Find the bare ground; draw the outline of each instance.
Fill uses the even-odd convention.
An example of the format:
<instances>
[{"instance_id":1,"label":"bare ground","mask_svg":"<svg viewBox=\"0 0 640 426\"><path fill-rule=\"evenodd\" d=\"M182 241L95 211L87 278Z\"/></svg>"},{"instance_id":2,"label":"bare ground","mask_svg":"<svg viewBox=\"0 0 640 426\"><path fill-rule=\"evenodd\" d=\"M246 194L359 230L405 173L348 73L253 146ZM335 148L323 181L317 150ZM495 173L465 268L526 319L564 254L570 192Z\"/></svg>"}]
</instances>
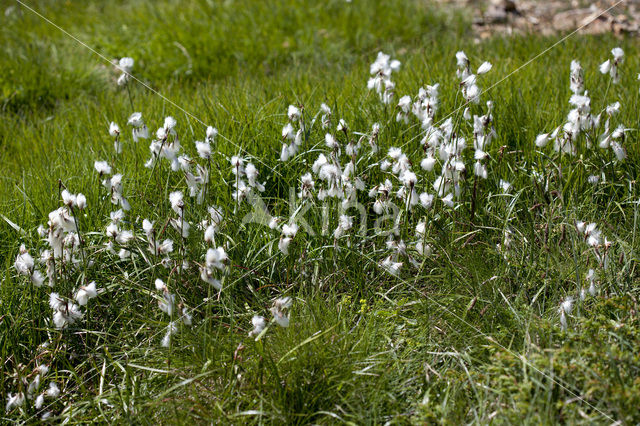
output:
<instances>
[{"instance_id":1,"label":"bare ground","mask_svg":"<svg viewBox=\"0 0 640 426\"><path fill-rule=\"evenodd\" d=\"M592 34L610 33L617 34L638 34L640 30L640 0L604 0L596 1L562 0L433 0L442 5L468 11L473 17L473 29L481 39L497 33L508 34L536 33L548 35L572 31L578 29L581 33Z\"/></svg>"}]
</instances>

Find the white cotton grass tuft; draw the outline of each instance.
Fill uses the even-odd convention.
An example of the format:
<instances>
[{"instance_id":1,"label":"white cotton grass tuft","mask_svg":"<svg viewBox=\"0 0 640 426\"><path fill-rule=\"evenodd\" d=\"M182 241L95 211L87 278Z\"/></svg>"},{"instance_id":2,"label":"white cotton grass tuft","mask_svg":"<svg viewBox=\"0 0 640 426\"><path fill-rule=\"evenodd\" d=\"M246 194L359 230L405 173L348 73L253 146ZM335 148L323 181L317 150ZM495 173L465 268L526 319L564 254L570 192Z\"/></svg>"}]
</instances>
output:
<instances>
[{"instance_id":1,"label":"white cotton grass tuft","mask_svg":"<svg viewBox=\"0 0 640 426\"><path fill-rule=\"evenodd\" d=\"M620 47L616 47L611 50L611 53L614 59L608 59L600 65L599 69L602 74L609 74L611 78L611 82L614 84L618 84L620 80L619 70L618 69L620 65L624 62L624 51Z\"/></svg>"},{"instance_id":2,"label":"white cotton grass tuft","mask_svg":"<svg viewBox=\"0 0 640 426\"><path fill-rule=\"evenodd\" d=\"M122 72L127 74L131 73L132 70L135 62L133 58L129 57L123 57L119 59L118 63L118 67Z\"/></svg>"},{"instance_id":3,"label":"white cotton grass tuft","mask_svg":"<svg viewBox=\"0 0 640 426\"><path fill-rule=\"evenodd\" d=\"M127 123L129 125L138 128L143 127L144 123L141 112L133 112L129 117Z\"/></svg>"},{"instance_id":4,"label":"white cotton grass tuft","mask_svg":"<svg viewBox=\"0 0 640 426\"><path fill-rule=\"evenodd\" d=\"M573 308L574 299L572 297L568 297L562 302L561 307L562 311L563 311L568 314L570 314Z\"/></svg>"},{"instance_id":5,"label":"white cotton grass tuft","mask_svg":"<svg viewBox=\"0 0 640 426\"><path fill-rule=\"evenodd\" d=\"M339 222L337 227L334 232L334 238L337 239L341 238L348 231L353 227L353 218L347 215L341 215L339 218Z\"/></svg>"},{"instance_id":6,"label":"white cotton grass tuft","mask_svg":"<svg viewBox=\"0 0 640 426\"><path fill-rule=\"evenodd\" d=\"M46 396L51 398L55 398L59 397L60 393L60 390L58 386L55 382L50 382L47 390L45 393Z\"/></svg>"},{"instance_id":7,"label":"white cotton grass tuft","mask_svg":"<svg viewBox=\"0 0 640 426\"><path fill-rule=\"evenodd\" d=\"M171 206L172 209L180 216L182 216L184 205L184 196L182 192L180 191L174 191L169 194L169 199Z\"/></svg>"},{"instance_id":8,"label":"white cotton grass tuft","mask_svg":"<svg viewBox=\"0 0 640 426\"><path fill-rule=\"evenodd\" d=\"M290 237L295 237L299 229L298 225L295 223L289 223L291 224L287 224L283 225L282 230L283 235Z\"/></svg>"},{"instance_id":9,"label":"white cotton grass tuft","mask_svg":"<svg viewBox=\"0 0 640 426\"><path fill-rule=\"evenodd\" d=\"M158 301L158 306L161 311L165 313L172 318L175 311L176 304L175 299L175 295L170 293L166 287L163 291L162 297Z\"/></svg>"},{"instance_id":10,"label":"white cotton grass tuft","mask_svg":"<svg viewBox=\"0 0 640 426\"><path fill-rule=\"evenodd\" d=\"M118 137L120 134L120 127L114 122L110 122L109 127L109 132L110 136L114 137Z\"/></svg>"},{"instance_id":11,"label":"white cotton grass tuft","mask_svg":"<svg viewBox=\"0 0 640 426\"><path fill-rule=\"evenodd\" d=\"M35 287L40 287L45 283L45 278L38 268L36 266L36 262L32 256L29 253L24 244L20 246L19 252L14 263L14 267L19 275L27 277ZM49 280L49 285L53 284L51 277Z\"/></svg>"},{"instance_id":12,"label":"white cotton grass tuft","mask_svg":"<svg viewBox=\"0 0 640 426\"><path fill-rule=\"evenodd\" d=\"M299 108L294 105L289 105L287 113L287 115L290 121L295 122L299 120L301 116L301 112Z\"/></svg>"},{"instance_id":13,"label":"white cotton grass tuft","mask_svg":"<svg viewBox=\"0 0 640 426\"><path fill-rule=\"evenodd\" d=\"M390 256L381 261L380 266L392 275L397 276L399 275L401 267L402 267L403 263L401 262L397 262L392 260L392 256Z\"/></svg>"},{"instance_id":14,"label":"white cotton grass tuft","mask_svg":"<svg viewBox=\"0 0 640 426\"><path fill-rule=\"evenodd\" d=\"M252 323L253 329L248 333L249 337L257 337L265 328L267 324L265 318L261 316L255 314L252 318Z\"/></svg>"},{"instance_id":15,"label":"white cotton grass tuft","mask_svg":"<svg viewBox=\"0 0 640 426\"><path fill-rule=\"evenodd\" d=\"M285 256L289 254L289 247L291 242L293 238L292 237L288 237L282 236L284 237L281 237L278 244L278 248L282 254L286 255Z\"/></svg>"},{"instance_id":16,"label":"white cotton grass tuft","mask_svg":"<svg viewBox=\"0 0 640 426\"><path fill-rule=\"evenodd\" d=\"M586 275L586 279L589 283L588 293L592 296L596 296L597 293L596 284L595 285L597 278L594 269L589 269L589 270Z\"/></svg>"},{"instance_id":17,"label":"white cotton grass tuft","mask_svg":"<svg viewBox=\"0 0 640 426\"><path fill-rule=\"evenodd\" d=\"M142 113L138 112L133 112L130 116L127 122L128 125L133 127L132 132L132 137L135 143L140 139L149 139L149 132L147 127L142 117Z\"/></svg>"},{"instance_id":18,"label":"white cotton grass tuft","mask_svg":"<svg viewBox=\"0 0 640 426\"><path fill-rule=\"evenodd\" d=\"M40 410L44 404L44 395L41 394L37 396L35 401L34 403L34 407L38 410Z\"/></svg>"},{"instance_id":19,"label":"white cotton grass tuft","mask_svg":"<svg viewBox=\"0 0 640 426\"><path fill-rule=\"evenodd\" d=\"M285 328L289 326L290 323L289 312L292 302L291 297L282 297L276 299L270 309L276 323L280 326Z\"/></svg>"},{"instance_id":20,"label":"white cotton grass tuft","mask_svg":"<svg viewBox=\"0 0 640 426\"><path fill-rule=\"evenodd\" d=\"M547 133L542 133L544 134L540 134L536 137L535 144L537 147L542 148L546 146L549 140L549 134Z\"/></svg>"},{"instance_id":21,"label":"white cotton grass tuft","mask_svg":"<svg viewBox=\"0 0 640 426\"><path fill-rule=\"evenodd\" d=\"M383 104L391 104L395 94L395 84L391 79L392 72L399 70L401 65L400 61L391 59L390 56L382 52L379 52L375 61L371 64L370 69L371 78L367 81L367 88L370 90L374 90L379 96Z\"/></svg>"},{"instance_id":22,"label":"white cotton grass tuft","mask_svg":"<svg viewBox=\"0 0 640 426\"><path fill-rule=\"evenodd\" d=\"M191 313L187 307L183 305L181 312L180 320L182 321L184 325L189 326L191 326L193 321L193 317Z\"/></svg>"},{"instance_id":23,"label":"white cotton grass tuft","mask_svg":"<svg viewBox=\"0 0 640 426\"><path fill-rule=\"evenodd\" d=\"M223 271L228 260L228 255L222 246L215 248L209 248L206 253L205 263L206 264L200 267L200 278L205 282L209 284L218 290L222 290L222 283L216 276L219 271Z\"/></svg>"},{"instance_id":24,"label":"white cotton grass tuft","mask_svg":"<svg viewBox=\"0 0 640 426\"><path fill-rule=\"evenodd\" d=\"M97 297L98 293L95 282L91 282L85 286L81 286L77 291L74 297L80 306L85 306L90 299Z\"/></svg>"},{"instance_id":25,"label":"white cotton grass tuft","mask_svg":"<svg viewBox=\"0 0 640 426\"><path fill-rule=\"evenodd\" d=\"M499 182L499 186L501 189L503 193L507 193L511 190L512 186L513 185L509 182L501 179Z\"/></svg>"},{"instance_id":26,"label":"white cotton grass tuft","mask_svg":"<svg viewBox=\"0 0 640 426\"><path fill-rule=\"evenodd\" d=\"M177 121L171 116L167 116L164 121L164 128L167 130L173 130L177 124Z\"/></svg>"},{"instance_id":27,"label":"white cotton grass tuft","mask_svg":"<svg viewBox=\"0 0 640 426\"><path fill-rule=\"evenodd\" d=\"M282 225L282 234L278 244L278 247L282 254L287 255L289 254L289 246L292 241L296 235L299 229L298 225L295 223L290 223Z\"/></svg>"},{"instance_id":28,"label":"white cotton grass tuft","mask_svg":"<svg viewBox=\"0 0 640 426\"><path fill-rule=\"evenodd\" d=\"M83 210L86 208L87 204L86 196L84 194L80 193L79 192L76 196L76 205L75 205L78 209Z\"/></svg>"},{"instance_id":29,"label":"white cotton grass tuft","mask_svg":"<svg viewBox=\"0 0 640 426\"><path fill-rule=\"evenodd\" d=\"M223 247L218 247L215 249L211 248L207 250L206 257L206 265L211 268L219 269L220 270L224 269L224 263L228 260L228 256L226 252Z\"/></svg>"},{"instance_id":30,"label":"white cotton grass tuft","mask_svg":"<svg viewBox=\"0 0 640 426\"><path fill-rule=\"evenodd\" d=\"M420 164L422 169L429 172L433 170L435 165L437 161L433 156L428 156L422 160Z\"/></svg>"},{"instance_id":31,"label":"white cotton grass tuft","mask_svg":"<svg viewBox=\"0 0 640 426\"><path fill-rule=\"evenodd\" d=\"M434 195L425 192L420 194L419 199L421 206L426 209L430 209L432 207L434 200Z\"/></svg>"},{"instance_id":32,"label":"white cotton grass tuft","mask_svg":"<svg viewBox=\"0 0 640 426\"><path fill-rule=\"evenodd\" d=\"M491 70L492 68L492 64L488 62L483 62L479 67L477 71L476 70L476 74L481 75L485 74Z\"/></svg>"},{"instance_id":33,"label":"white cotton grass tuft","mask_svg":"<svg viewBox=\"0 0 640 426\"><path fill-rule=\"evenodd\" d=\"M167 289L167 288L165 284L160 278L156 279L154 283L156 290L161 291L166 291Z\"/></svg>"},{"instance_id":34,"label":"white cotton grass tuft","mask_svg":"<svg viewBox=\"0 0 640 426\"><path fill-rule=\"evenodd\" d=\"M6 402L5 410L7 413L11 412L14 408L21 407L25 404L25 398L24 393L20 392L15 394L9 393L7 395L7 404Z\"/></svg>"},{"instance_id":35,"label":"white cotton grass tuft","mask_svg":"<svg viewBox=\"0 0 640 426\"><path fill-rule=\"evenodd\" d=\"M105 161L95 161L94 163L94 167L97 172L101 175L109 175L112 173L112 169L110 165Z\"/></svg>"},{"instance_id":36,"label":"white cotton grass tuft","mask_svg":"<svg viewBox=\"0 0 640 426\"><path fill-rule=\"evenodd\" d=\"M455 206L453 193L448 193L448 194L441 199L441 200L447 207L452 208Z\"/></svg>"},{"instance_id":37,"label":"white cotton grass tuft","mask_svg":"<svg viewBox=\"0 0 640 426\"><path fill-rule=\"evenodd\" d=\"M212 154L210 143L207 141L203 142L197 141L195 143L196 149L200 158L206 159L208 160L211 156L211 152Z\"/></svg>"},{"instance_id":38,"label":"white cotton grass tuft","mask_svg":"<svg viewBox=\"0 0 640 426\"><path fill-rule=\"evenodd\" d=\"M566 316L570 314L573 308L574 299L571 297L567 297L560 305L559 309L561 326L562 330L566 331L568 327L567 319Z\"/></svg>"},{"instance_id":39,"label":"white cotton grass tuft","mask_svg":"<svg viewBox=\"0 0 640 426\"><path fill-rule=\"evenodd\" d=\"M17 272L22 275L29 275L34 267L35 266L35 262L33 258L26 249L24 243L20 247L19 252L14 263L14 266Z\"/></svg>"},{"instance_id":40,"label":"white cotton grass tuft","mask_svg":"<svg viewBox=\"0 0 640 426\"><path fill-rule=\"evenodd\" d=\"M78 305L74 304L70 302L59 298L58 296L59 303L53 304L50 297L50 305L55 306L54 310L53 319L54 325L59 329L63 329L79 320L84 316Z\"/></svg>"},{"instance_id":41,"label":"white cotton grass tuft","mask_svg":"<svg viewBox=\"0 0 640 426\"><path fill-rule=\"evenodd\" d=\"M172 322L168 324L166 332L162 339L161 344L162 347L167 348L171 346L171 341L172 335L176 334L178 330L177 326Z\"/></svg>"},{"instance_id":42,"label":"white cotton grass tuft","mask_svg":"<svg viewBox=\"0 0 640 426\"><path fill-rule=\"evenodd\" d=\"M575 94L582 94L584 90L584 74L583 69L580 63L576 60L572 60L570 67L570 90Z\"/></svg>"},{"instance_id":43,"label":"white cotton grass tuft","mask_svg":"<svg viewBox=\"0 0 640 426\"><path fill-rule=\"evenodd\" d=\"M479 177L483 179L487 179L488 175L488 172L486 166L479 161L481 160L477 160L474 166L474 175Z\"/></svg>"},{"instance_id":44,"label":"white cotton grass tuft","mask_svg":"<svg viewBox=\"0 0 640 426\"><path fill-rule=\"evenodd\" d=\"M212 126L207 126L205 134L206 134L206 141L210 143L214 143L218 135L218 130Z\"/></svg>"}]
</instances>

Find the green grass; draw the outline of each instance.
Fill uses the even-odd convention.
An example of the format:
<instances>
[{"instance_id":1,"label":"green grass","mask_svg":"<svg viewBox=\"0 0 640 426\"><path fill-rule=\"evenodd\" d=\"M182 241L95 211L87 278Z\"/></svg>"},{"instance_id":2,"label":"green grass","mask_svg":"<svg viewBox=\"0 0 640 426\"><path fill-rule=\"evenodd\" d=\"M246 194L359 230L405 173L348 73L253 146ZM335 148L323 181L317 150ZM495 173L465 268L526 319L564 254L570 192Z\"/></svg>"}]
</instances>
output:
<instances>
[{"instance_id":1,"label":"green grass","mask_svg":"<svg viewBox=\"0 0 640 426\"><path fill-rule=\"evenodd\" d=\"M25 8L13 3L0 32L2 42L0 104L0 336L0 398L21 391L36 364L51 365L47 380L58 383L62 396L45 403L59 421L112 423L448 423L637 423L640 390L637 249L638 177L640 164L637 72L640 62L634 39L576 35L520 70L520 66L559 39L535 36L494 38L475 43L467 15L431 6L428 2L193 1L128 2L31 2L27 4L111 60L126 55L136 59L133 75L193 116L133 81L128 91L115 85L117 73L110 65ZM332 205L328 236L299 232L286 257L277 250L279 232L240 220L252 207L231 199L233 177L227 157L239 154L250 156L267 188L263 197L272 214L287 218L290 212L289 187L296 186L324 147L324 131L314 126L303 149L316 148L284 164L278 161L288 104L302 105L312 118L324 101L333 109L333 127L343 117L352 131L367 133L379 121L381 151L402 145L429 192L435 175L418 169L422 153L420 127L395 122L396 111L366 89L370 64L381 49L403 63L395 74L396 100L426 84L441 83L438 122L463 104L455 74L455 51L465 50L475 67L487 59L494 67L481 81L483 89L499 82L482 100L493 99L496 137L488 149L489 179L479 182L477 208L471 220L472 163L458 209L416 210L401 222L401 237L409 243L418 220L425 220L434 253L413 266L406 260L399 278L386 273L377 263L390 253L382 236L355 233L336 244L331 234L337 223L337 202ZM132 142L125 123L132 110L141 111L152 133L168 115L175 116L183 150L196 160L194 141L205 138L201 121L219 129L206 205L221 205L225 217L215 241L230 254L220 294L207 286L194 268L179 273L142 260L121 261L103 251L110 204L93 168L94 160L108 160L124 177L124 192L132 206L125 223L139 235L131 251L146 253L140 225L145 217L162 226L172 215L168 192L185 189L184 178L162 163L152 171L141 166L149 156L148 141ZM92 266L62 273L53 291L69 297L81 282L95 281L105 292L90 301L83 320L62 331L52 328L47 287L35 288L12 267L22 242L34 256L47 245L35 231L60 204L60 183L87 196L88 210L78 218ZM569 65L573 58L581 61L594 112L619 99L623 107L614 121L632 129L626 136L627 161L615 164L609 151L582 151L580 157L557 157L550 148L535 150L535 136L562 124L569 110ZM595 261L575 229L575 220L594 221L612 243L608 269L600 271L599 294L575 305L566 331L561 331L558 308L564 297L578 293ZM192 327L181 325L169 349L160 346L168 321L155 302L154 278L161 277L195 314ZM259 341L247 337L254 313L269 318L273 298L292 296L291 325L283 329L272 323ZM207 246L195 226L207 212L189 201L185 216L193 226L183 250L192 262L203 262ZM619 85L612 85L597 69L617 44L626 52ZM124 153L116 158L107 125L114 120L123 128ZM27 408L2 414L2 420L34 422L42 413ZM367 190L388 177L373 166L365 172ZM320 203L304 215L314 230L322 229ZM163 235L174 240L173 260L181 260L179 235L169 226ZM515 237L505 252L496 249L508 227ZM606 182L591 186L586 176L605 171ZM549 190L534 182L534 169L549 178ZM514 185L508 196L497 188L501 178ZM372 204L363 191L358 201ZM369 228L377 217L369 210Z\"/></svg>"}]
</instances>

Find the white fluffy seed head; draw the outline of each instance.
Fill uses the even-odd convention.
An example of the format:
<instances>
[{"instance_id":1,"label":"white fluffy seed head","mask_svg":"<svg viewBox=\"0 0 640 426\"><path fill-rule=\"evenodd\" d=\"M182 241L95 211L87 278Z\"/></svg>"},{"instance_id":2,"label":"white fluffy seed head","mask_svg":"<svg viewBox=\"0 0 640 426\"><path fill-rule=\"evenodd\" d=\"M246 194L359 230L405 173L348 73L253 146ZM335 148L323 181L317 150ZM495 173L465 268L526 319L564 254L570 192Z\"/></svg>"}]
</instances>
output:
<instances>
[{"instance_id":1,"label":"white fluffy seed head","mask_svg":"<svg viewBox=\"0 0 640 426\"><path fill-rule=\"evenodd\" d=\"M550 136L546 133L542 133L544 134L540 134L536 137L535 144L536 146L540 148L544 147L548 143L549 137Z\"/></svg>"},{"instance_id":2,"label":"white fluffy seed head","mask_svg":"<svg viewBox=\"0 0 640 426\"><path fill-rule=\"evenodd\" d=\"M482 75L487 73L488 72L492 69L492 64L488 62L483 62L478 69L477 72L478 75Z\"/></svg>"},{"instance_id":3,"label":"white fluffy seed head","mask_svg":"<svg viewBox=\"0 0 640 426\"><path fill-rule=\"evenodd\" d=\"M111 174L112 170L110 165L105 161L95 161L94 163L94 167L97 172L101 175L106 174Z\"/></svg>"},{"instance_id":4,"label":"white fluffy seed head","mask_svg":"<svg viewBox=\"0 0 640 426\"><path fill-rule=\"evenodd\" d=\"M294 105L289 105L287 114L289 119L290 120L294 122L297 121L300 117L301 113L299 108Z\"/></svg>"},{"instance_id":5,"label":"white fluffy seed head","mask_svg":"<svg viewBox=\"0 0 640 426\"><path fill-rule=\"evenodd\" d=\"M115 137L119 135L120 133L120 129L118 125L115 122L111 122L109 126L109 132L110 136Z\"/></svg>"},{"instance_id":6,"label":"white fluffy seed head","mask_svg":"<svg viewBox=\"0 0 640 426\"><path fill-rule=\"evenodd\" d=\"M155 280L155 286L156 290L160 291L164 291L167 288L165 284L162 280L158 278L158 279Z\"/></svg>"}]
</instances>

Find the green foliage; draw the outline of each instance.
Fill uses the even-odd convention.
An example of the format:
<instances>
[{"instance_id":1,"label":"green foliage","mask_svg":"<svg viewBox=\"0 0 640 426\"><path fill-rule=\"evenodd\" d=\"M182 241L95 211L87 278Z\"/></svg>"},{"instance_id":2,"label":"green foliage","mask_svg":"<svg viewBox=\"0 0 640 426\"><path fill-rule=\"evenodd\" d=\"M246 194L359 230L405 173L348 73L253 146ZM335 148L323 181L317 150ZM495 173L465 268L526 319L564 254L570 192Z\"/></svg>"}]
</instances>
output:
<instances>
[{"instance_id":1,"label":"green foliage","mask_svg":"<svg viewBox=\"0 0 640 426\"><path fill-rule=\"evenodd\" d=\"M55 2L42 0L28 4L110 60L125 55L136 59L133 75L205 123L216 126L222 136L210 166L212 186L206 204L219 204L226 218L217 234L230 256L221 294L201 282L197 268L168 271L141 261L119 261L105 252L103 235L111 207L93 167L93 160L107 159L125 176L124 187L132 205L125 225L139 231L143 218L153 219L194 263L202 263L205 250L199 230L183 243L168 222L168 193L184 186L183 176L170 173L165 163L153 171L141 167L148 157L147 141L124 139L124 155L116 157L107 130L110 120L123 126L132 110L142 111L152 132L168 114L176 117L184 150L196 159L193 141L204 138L201 123L140 84L118 89L113 67L22 6L9 5L2 28L0 110L0 397L17 392L36 365L49 364L64 397L45 403L62 421L156 424L231 423L553 423L637 423L640 390L637 251L639 154L636 131L627 133L628 161L617 163L600 151L567 158L532 148L536 135L561 125L569 109L568 69L572 58L581 60L594 112L619 99L623 107L616 119L630 128L639 128L637 72L640 64L634 39L575 35L527 66L527 61L558 39L535 36L473 40L467 16L434 7L423 1L205 1ZM323 143L324 132L316 126L306 137L314 150L286 163L277 162L287 105L303 105L309 122L323 101L356 132L369 132L372 122L381 122L380 149L403 145L413 161L422 155L420 125L396 123L394 107L381 105L374 93L365 91L370 65L380 49L403 61L402 70L394 74L397 96L414 95L425 84L441 83L440 121L450 112L460 122L459 82L455 77L455 52L463 48L476 66L485 59L495 65L482 86L496 85L482 99L493 99L497 137L489 150L490 177L478 184L478 203L471 215L472 170L458 210L435 209L402 217L401 237L408 240L420 219L428 222L426 239L434 253L397 279L379 269L385 236L355 235L338 248L331 236L299 232L286 258L277 251L278 235L262 226L239 221L252 207L235 205L227 156L247 152L267 186L263 197L271 213L286 218L290 213L289 190L310 167ZM87 213L77 215L95 262L80 273L68 272L54 290L69 295L83 282L95 280L104 292L90 304L82 324L60 332L50 327L49 288L36 288L14 272L13 264L21 242L34 254L46 246L34 231L60 203L61 184L88 197ZM600 265L575 229L576 220L595 221L612 242L608 265L598 279L598 295L576 303L566 333L560 330L558 307L562 300L586 287L585 272ZM195 314L192 328L181 325L169 350L159 346L168 322L158 308L154 279L160 276ZM248 337L253 314L268 316L273 297L292 296L291 327L284 329L272 322L260 340ZM596 69L616 44L626 49L621 84L613 86ZM204 210L187 206L185 216L194 226L207 216ZM318 207L305 215L313 230L322 228L322 212ZM3 414L2 421L35 421L35 412ZM386 175L375 168L366 171L369 184L383 181ZM589 175L605 172L607 180L596 186L588 182ZM508 195L498 189L502 178L514 186ZM146 241L138 237L133 248L144 253ZM533 171L544 174L549 190L536 180ZM333 208L329 221L334 227L338 216ZM433 172L420 185L433 182Z\"/></svg>"},{"instance_id":2,"label":"green foliage","mask_svg":"<svg viewBox=\"0 0 640 426\"><path fill-rule=\"evenodd\" d=\"M492 346L487 346L488 359L470 371L475 386L471 386L464 375L450 373L448 388L454 388L457 401L450 405L466 407L471 401L469 395L480 389L487 416L481 422L493 419L497 422L511 424L526 419L530 423L571 422L581 423L606 422L614 418L630 424L638 423L638 413L635 409L639 402L640 388L638 365L638 351L640 347L638 332L637 299L627 296L594 300L569 333L559 333L541 320L527 330L532 339L520 354ZM456 412L442 412L441 404L447 393L440 391L439 398L425 398L420 408L419 421L437 420L443 415L450 416ZM456 414L463 420L464 410ZM550 345L544 342L558 342Z\"/></svg>"}]
</instances>

